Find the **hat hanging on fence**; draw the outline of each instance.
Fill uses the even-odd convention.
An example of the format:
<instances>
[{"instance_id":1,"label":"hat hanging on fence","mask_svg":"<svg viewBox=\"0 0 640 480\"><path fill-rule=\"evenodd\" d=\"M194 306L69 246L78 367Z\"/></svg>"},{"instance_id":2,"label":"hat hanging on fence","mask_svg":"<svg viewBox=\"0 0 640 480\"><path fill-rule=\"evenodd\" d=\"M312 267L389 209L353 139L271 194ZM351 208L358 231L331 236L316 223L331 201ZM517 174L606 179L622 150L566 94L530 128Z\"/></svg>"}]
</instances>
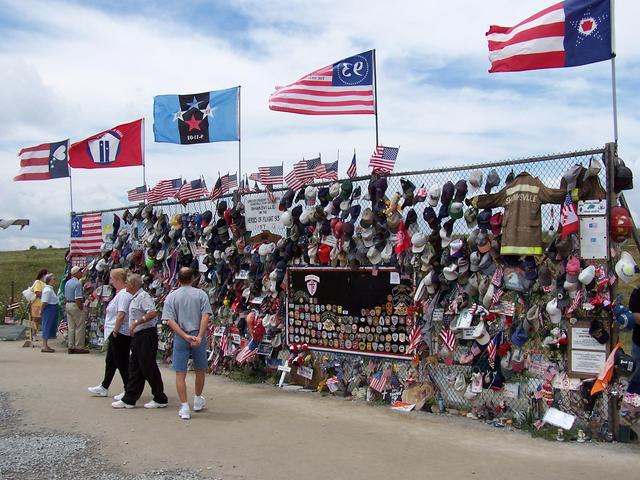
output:
<instances>
[{"instance_id":1,"label":"hat hanging on fence","mask_svg":"<svg viewBox=\"0 0 640 480\"><path fill-rule=\"evenodd\" d=\"M515 173L513 169L511 169L507 176L505 180L505 185L509 185L515 178Z\"/></svg>"},{"instance_id":2,"label":"hat hanging on fence","mask_svg":"<svg viewBox=\"0 0 640 480\"><path fill-rule=\"evenodd\" d=\"M582 172L583 168L580 164L575 164L568 168L566 172L563 175L562 179L566 186L567 191L570 191L576 187L578 179Z\"/></svg>"},{"instance_id":3,"label":"hat hanging on fence","mask_svg":"<svg viewBox=\"0 0 640 480\"><path fill-rule=\"evenodd\" d=\"M438 218L433 207L429 206L424 209L423 214L423 218L427 223L429 227L433 230L435 230L438 224Z\"/></svg>"},{"instance_id":4,"label":"hat hanging on fence","mask_svg":"<svg viewBox=\"0 0 640 480\"><path fill-rule=\"evenodd\" d=\"M495 187L499 186L500 182L500 178L496 170L492 169L488 175L487 178L485 185L485 193L487 194L491 193L491 190Z\"/></svg>"},{"instance_id":5,"label":"hat hanging on fence","mask_svg":"<svg viewBox=\"0 0 640 480\"><path fill-rule=\"evenodd\" d=\"M455 185L455 189L454 198L455 202L463 202L468 192L468 189L467 182L463 180L459 180Z\"/></svg>"},{"instance_id":6,"label":"hat hanging on fence","mask_svg":"<svg viewBox=\"0 0 640 480\"><path fill-rule=\"evenodd\" d=\"M438 204L440 200L441 194L441 190L440 186L436 185L432 185L429 191L427 199L428 203L431 207L436 207Z\"/></svg>"},{"instance_id":7,"label":"hat hanging on fence","mask_svg":"<svg viewBox=\"0 0 640 480\"><path fill-rule=\"evenodd\" d=\"M623 251L620 256L620 259L616 262L615 266L615 270L617 277L625 283L629 283L634 280L640 271L640 269L636 263L634 259L629 252Z\"/></svg>"},{"instance_id":8,"label":"hat hanging on fence","mask_svg":"<svg viewBox=\"0 0 640 480\"><path fill-rule=\"evenodd\" d=\"M602 163L597 159L593 156L591 156L588 167L585 171L583 177L583 181L590 177L595 177L599 176L599 174L603 167Z\"/></svg>"},{"instance_id":9,"label":"hat hanging on fence","mask_svg":"<svg viewBox=\"0 0 640 480\"><path fill-rule=\"evenodd\" d=\"M449 205L454 197L455 189L454 182L448 181L443 185L440 202L444 205Z\"/></svg>"}]
</instances>

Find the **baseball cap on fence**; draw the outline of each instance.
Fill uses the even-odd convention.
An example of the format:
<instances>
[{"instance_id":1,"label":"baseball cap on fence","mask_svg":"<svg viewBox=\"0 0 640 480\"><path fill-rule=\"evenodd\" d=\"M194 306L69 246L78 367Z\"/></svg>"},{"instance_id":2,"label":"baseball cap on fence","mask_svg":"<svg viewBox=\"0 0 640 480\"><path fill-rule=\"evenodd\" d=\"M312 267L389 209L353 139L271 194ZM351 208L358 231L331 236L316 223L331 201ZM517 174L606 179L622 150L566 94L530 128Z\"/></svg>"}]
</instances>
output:
<instances>
[{"instance_id":1,"label":"baseball cap on fence","mask_svg":"<svg viewBox=\"0 0 640 480\"><path fill-rule=\"evenodd\" d=\"M454 198L455 202L462 202L466 196L468 192L468 189L467 182L463 180L459 180L455 185L455 191Z\"/></svg>"},{"instance_id":2,"label":"baseball cap on fence","mask_svg":"<svg viewBox=\"0 0 640 480\"><path fill-rule=\"evenodd\" d=\"M436 185L432 185L430 189L429 190L428 199L427 197L428 204L432 207L434 207L438 205L441 195L441 190L440 186Z\"/></svg>"},{"instance_id":3,"label":"baseball cap on fence","mask_svg":"<svg viewBox=\"0 0 640 480\"><path fill-rule=\"evenodd\" d=\"M349 221L353 223L354 222L355 222L360 215L361 210L361 206L359 205L352 205L349 210Z\"/></svg>"},{"instance_id":4,"label":"baseball cap on fence","mask_svg":"<svg viewBox=\"0 0 640 480\"><path fill-rule=\"evenodd\" d=\"M329 202L329 188L327 187L322 187L318 190L317 197L323 207L326 207Z\"/></svg>"},{"instance_id":5,"label":"baseball cap on fence","mask_svg":"<svg viewBox=\"0 0 640 480\"><path fill-rule=\"evenodd\" d=\"M483 176L482 172L479 170L475 170L470 173L468 183L471 188L467 189L471 192L474 192L482 186Z\"/></svg>"},{"instance_id":6,"label":"baseball cap on fence","mask_svg":"<svg viewBox=\"0 0 640 480\"><path fill-rule=\"evenodd\" d=\"M620 256L620 259L616 262L615 267L615 271L618 278L626 283L630 282L636 277L639 272L639 269L634 259L629 252L623 251Z\"/></svg>"},{"instance_id":7,"label":"baseball cap on fence","mask_svg":"<svg viewBox=\"0 0 640 480\"><path fill-rule=\"evenodd\" d=\"M439 235L440 235L442 248L446 247L450 244L452 240L452 236L453 226L455 221L453 219L449 219L448 221L443 224L440 230Z\"/></svg>"},{"instance_id":8,"label":"baseball cap on fence","mask_svg":"<svg viewBox=\"0 0 640 480\"><path fill-rule=\"evenodd\" d=\"M490 223L492 215L491 209L484 209L478 213L477 218L477 222L478 226L481 230L488 231L491 227Z\"/></svg>"},{"instance_id":9,"label":"baseball cap on fence","mask_svg":"<svg viewBox=\"0 0 640 480\"><path fill-rule=\"evenodd\" d=\"M353 189L353 184L351 180L347 179L344 179L340 185L340 195L343 199L347 199L351 196Z\"/></svg>"},{"instance_id":10,"label":"baseball cap on fence","mask_svg":"<svg viewBox=\"0 0 640 480\"><path fill-rule=\"evenodd\" d=\"M464 248L464 241L461 239L454 239L456 240L452 240L449 246L450 250L450 256L454 258L459 258L463 257L465 253Z\"/></svg>"},{"instance_id":11,"label":"baseball cap on fence","mask_svg":"<svg viewBox=\"0 0 640 480\"><path fill-rule=\"evenodd\" d=\"M442 190L441 199L441 203L448 206L451 201L452 201L454 194L455 190L455 186L454 185L451 181L448 181L443 185Z\"/></svg>"},{"instance_id":12,"label":"baseball cap on fence","mask_svg":"<svg viewBox=\"0 0 640 480\"><path fill-rule=\"evenodd\" d=\"M590 177L597 177L603 167L601 162L599 160L592 156L590 159L588 168L585 170L583 178L585 180Z\"/></svg>"},{"instance_id":13,"label":"baseball cap on fence","mask_svg":"<svg viewBox=\"0 0 640 480\"><path fill-rule=\"evenodd\" d=\"M566 185L567 192L576 187L577 181L581 172L583 168L580 164L574 164L564 173L562 179Z\"/></svg>"},{"instance_id":14,"label":"baseball cap on fence","mask_svg":"<svg viewBox=\"0 0 640 480\"><path fill-rule=\"evenodd\" d=\"M354 234L355 228L354 230L354 225L350 223L343 223L342 228L342 234L341 236L342 240L346 242L351 240Z\"/></svg>"},{"instance_id":15,"label":"baseball cap on fence","mask_svg":"<svg viewBox=\"0 0 640 480\"><path fill-rule=\"evenodd\" d=\"M415 210L416 209L411 208L407 213L405 220L405 227L408 228L412 225L417 224L417 214Z\"/></svg>"},{"instance_id":16,"label":"baseball cap on fence","mask_svg":"<svg viewBox=\"0 0 640 480\"><path fill-rule=\"evenodd\" d=\"M301 187L298 191L295 198L294 202L298 202L304 199L305 199L305 187Z\"/></svg>"},{"instance_id":17,"label":"baseball cap on fence","mask_svg":"<svg viewBox=\"0 0 640 480\"><path fill-rule=\"evenodd\" d=\"M415 185L411 181L407 179L401 178L400 180L403 193L403 206L412 206L414 198Z\"/></svg>"},{"instance_id":18,"label":"baseball cap on fence","mask_svg":"<svg viewBox=\"0 0 640 480\"><path fill-rule=\"evenodd\" d=\"M500 235L502 228L503 214L501 213L497 213L493 215L492 215L490 219L490 224L491 230L494 235Z\"/></svg>"},{"instance_id":19,"label":"baseball cap on fence","mask_svg":"<svg viewBox=\"0 0 640 480\"><path fill-rule=\"evenodd\" d=\"M431 229L435 229L437 227L438 223L438 219L434 209L430 206L424 209L423 213L423 217Z\"/></svg>"},{"instance_id":20,"label":"baseball cap on fence","mask_svg":"<svg viewBox=\"0 0 640 480\"><path fill-rule=\"evenodd\" d=\"M368 228L372 226L374 222L374 214L371 208L365 208L361 215L360 224L360 226L364 228Z\"/></svg>"},{"instance_id":21,"label":"baseball cap on fence","mask_svg":"<svg viewBox=\"0 0 640 480\"><path fill-rule=\"evenodd\" d=\"M515 178L515 174L513 169L511 169L505 180L505 185L507 185L511 183Z\"/></svg>"},{"instance_id":22,"label":"baseball cap on fence","mask_svg":"<svg viewBox=\"0 0 640 480\"><path fill-rule=\"evenodd\" d=\"M483 255L479 265L480 270L486 275L490 276L494 273L497 267L493 258L489 252L488 252Z\"/></svg>"},{"instance_id":23,"label":"baseball cap on fence","mask_svg":"<svg viewBox=\"0 0 640 480\"><path fill-rule=\"evenodd\" d=\"M445 218L449 217L449 205L444 203L442 203L439 209L438 216L438 220L441 220Z\"/></svg>"},{"instance_id":24,"label":"baseball cap on fence","mask_svg":"<svg viewBox=\"0 0 640 480\"><path fill-rule=\"evenodd\" d=\"M469 206L464 212L464 218L466 223L469 228L475 228L476 225L477 227L477 221L478 211L475 207Z\"/></svg>"},{"instance_id":25,"label":"baseball cap on fence","mask_svg":"<svg viewBox=\"0 0 640 480\"><path fill-rule=\"evenodd\" d=\"M412 253L419 253L423 252L427 243L427 238L425 234L421 232L417 232L411 237L412 247Z\"/></svg>"},{"instance_id":26,"label":"baseball cap on fence","mask_svg":"<svg viewBox=\"0 0 640 480\"><path fill-rule=\"evenodd\" d=\"M500 183L500 178L496 170L492 169L488 175L487 178L485 185L485 193L489 194L493 188L498 186Z\"/></svg>"},{"instance_id":27,"label":"baseball cap on fence","mask_svg":"<svg viewBox=\"0 0 640 480\"><path fill-rule=\"evenodd\" d=\"M388 217L387 221L387 225L391 233L397 233L398 231L399 226L402 221L402 217L400 213L396 211L392 215Z\"/></svg>"},{"instance_id":28,"label":"baseball cap on fence","mask_svg":"<svg viewBox=\"0 0 640 480\"><path fill-rule=\"evenodd\" d=\"M480 253L484 253L488 252L491 248L491 242L489 237L487 233L483 231L479 232L475 240L475 243L477 248Z\"/></svg>"},{"instance_id":29,"label":"baseball cap on fence","mask_svg":"<svg viewBox=\"0 0 640 480\"><path fill-rule=\"evenodd\" d=\"M470 254L470 269L472 272L476 272L480 270L479 266L481 261L482 255L477 251L474 252Z\"/></svg>"},{"instance_id":30,"label":"baseball cap on fence","mask_svg":"<svg viewBox=\"0 0 640 480\"><path fill-rule=\"evenodd\" d=\"M306 200L311 203L311 202L315 203L317 197L318 191L316 187L312 186L308 186L305 188L304 195Z\"/></svg>"},{"instance_id":31,"label":"baseball cap on fence","mask_svg":"<svg viewBox=\"0 0 640 480\"><path fill-rule=\"evenodd\" d=\"M458 219L462 218L463 214L463 204L460 202L455 201L450 204L449 209L449 213L452 219Z\"/></svg>"}]
</instances>

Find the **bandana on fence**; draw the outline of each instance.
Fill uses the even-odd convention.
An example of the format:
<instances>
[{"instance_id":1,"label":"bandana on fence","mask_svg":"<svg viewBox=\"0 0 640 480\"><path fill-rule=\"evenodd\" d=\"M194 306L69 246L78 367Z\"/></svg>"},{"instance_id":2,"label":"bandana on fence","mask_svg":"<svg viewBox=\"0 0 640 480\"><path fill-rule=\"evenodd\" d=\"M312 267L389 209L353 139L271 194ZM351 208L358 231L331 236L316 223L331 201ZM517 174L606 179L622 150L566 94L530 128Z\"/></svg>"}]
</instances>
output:
<instances>
[{"instance_id":1,"label":"bandana on fence","mask_svg":"<svg viewBox=\"0 0 640 480\"><path fill-rule=\"evenodd\" d=\"M442 328L439 335L444 345L449 351L453 352L456 346L456 340L455 335L450 328Z\"/></svg>"},{"instance_id":2,"label":"bandana on fence","mask_svg":"<svg viewBox=\"0 0 640 480\"><path fill-rule=\"evenodd\" d=\"M422 337L421 328L416 324L413 328L409 336L409 345L406 352L408 354L415 352L418 348L422 341Z\"/></svg>"}]
</instances>

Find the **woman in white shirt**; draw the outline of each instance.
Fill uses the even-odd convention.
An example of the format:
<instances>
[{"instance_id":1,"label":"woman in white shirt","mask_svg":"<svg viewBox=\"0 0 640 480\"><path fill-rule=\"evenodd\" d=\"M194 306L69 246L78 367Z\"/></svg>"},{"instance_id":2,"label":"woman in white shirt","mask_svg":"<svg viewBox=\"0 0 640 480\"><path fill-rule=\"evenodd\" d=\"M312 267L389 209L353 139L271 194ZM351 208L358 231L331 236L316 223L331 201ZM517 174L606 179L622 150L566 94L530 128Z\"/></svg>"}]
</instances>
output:
<instances>
[{"instance_id":1,"label":"woman in white shirt","mask_svg":"<svg viewBox=\"0 0 640 480\"><path fill-rule=\"evenodd\" d=\"M58 298L54 290L55 282L55 276L51 273L44 275L44 286L40 300L42 304L41 310L42 332L43 346L40 352L47 353L52 353L56 351L48 345L48 340L52 338L56 338L57 329L58 307Z\"/></svg>"},{"instance_id":2,"label":"woman in white shirt","mask_svg":"<svg viewBox=\"0 0 640 480\"><path fill-rule=\"evenodd\" d=\"M102 383L94 387L89 387L87 391L96 396L107 397L108 390L117 369L123 381L123 387L127 385L130 344L128 316L129 306L132 296L125 288L127 269L117 268L110 271L110 283L117 293L107 306L105 314L104 331L104 339L108 343L105 361L105 373ZM115 396L114 399L120 400L125 392Z\"/></svg>"}]
</instances>

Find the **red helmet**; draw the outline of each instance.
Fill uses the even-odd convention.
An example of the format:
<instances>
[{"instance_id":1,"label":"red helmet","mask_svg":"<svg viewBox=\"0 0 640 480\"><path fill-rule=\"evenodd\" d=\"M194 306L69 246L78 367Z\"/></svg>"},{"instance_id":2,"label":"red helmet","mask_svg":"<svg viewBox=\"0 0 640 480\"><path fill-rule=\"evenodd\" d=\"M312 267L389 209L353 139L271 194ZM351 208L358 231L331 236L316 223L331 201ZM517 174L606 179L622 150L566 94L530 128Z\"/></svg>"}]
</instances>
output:
<instances>
[{"instance_id":1,"label":"red helmet","mask_svg":"<svg viewBox=\"0 0 640 480\"><path fill-rule=\"evenodd\" d=\"M620 243L627 239L631 235L631 231L633 227L633 222L627 209L619 206L611 208L611 217L610 232L613 242Z\"/></svg>"}]
</instances>

